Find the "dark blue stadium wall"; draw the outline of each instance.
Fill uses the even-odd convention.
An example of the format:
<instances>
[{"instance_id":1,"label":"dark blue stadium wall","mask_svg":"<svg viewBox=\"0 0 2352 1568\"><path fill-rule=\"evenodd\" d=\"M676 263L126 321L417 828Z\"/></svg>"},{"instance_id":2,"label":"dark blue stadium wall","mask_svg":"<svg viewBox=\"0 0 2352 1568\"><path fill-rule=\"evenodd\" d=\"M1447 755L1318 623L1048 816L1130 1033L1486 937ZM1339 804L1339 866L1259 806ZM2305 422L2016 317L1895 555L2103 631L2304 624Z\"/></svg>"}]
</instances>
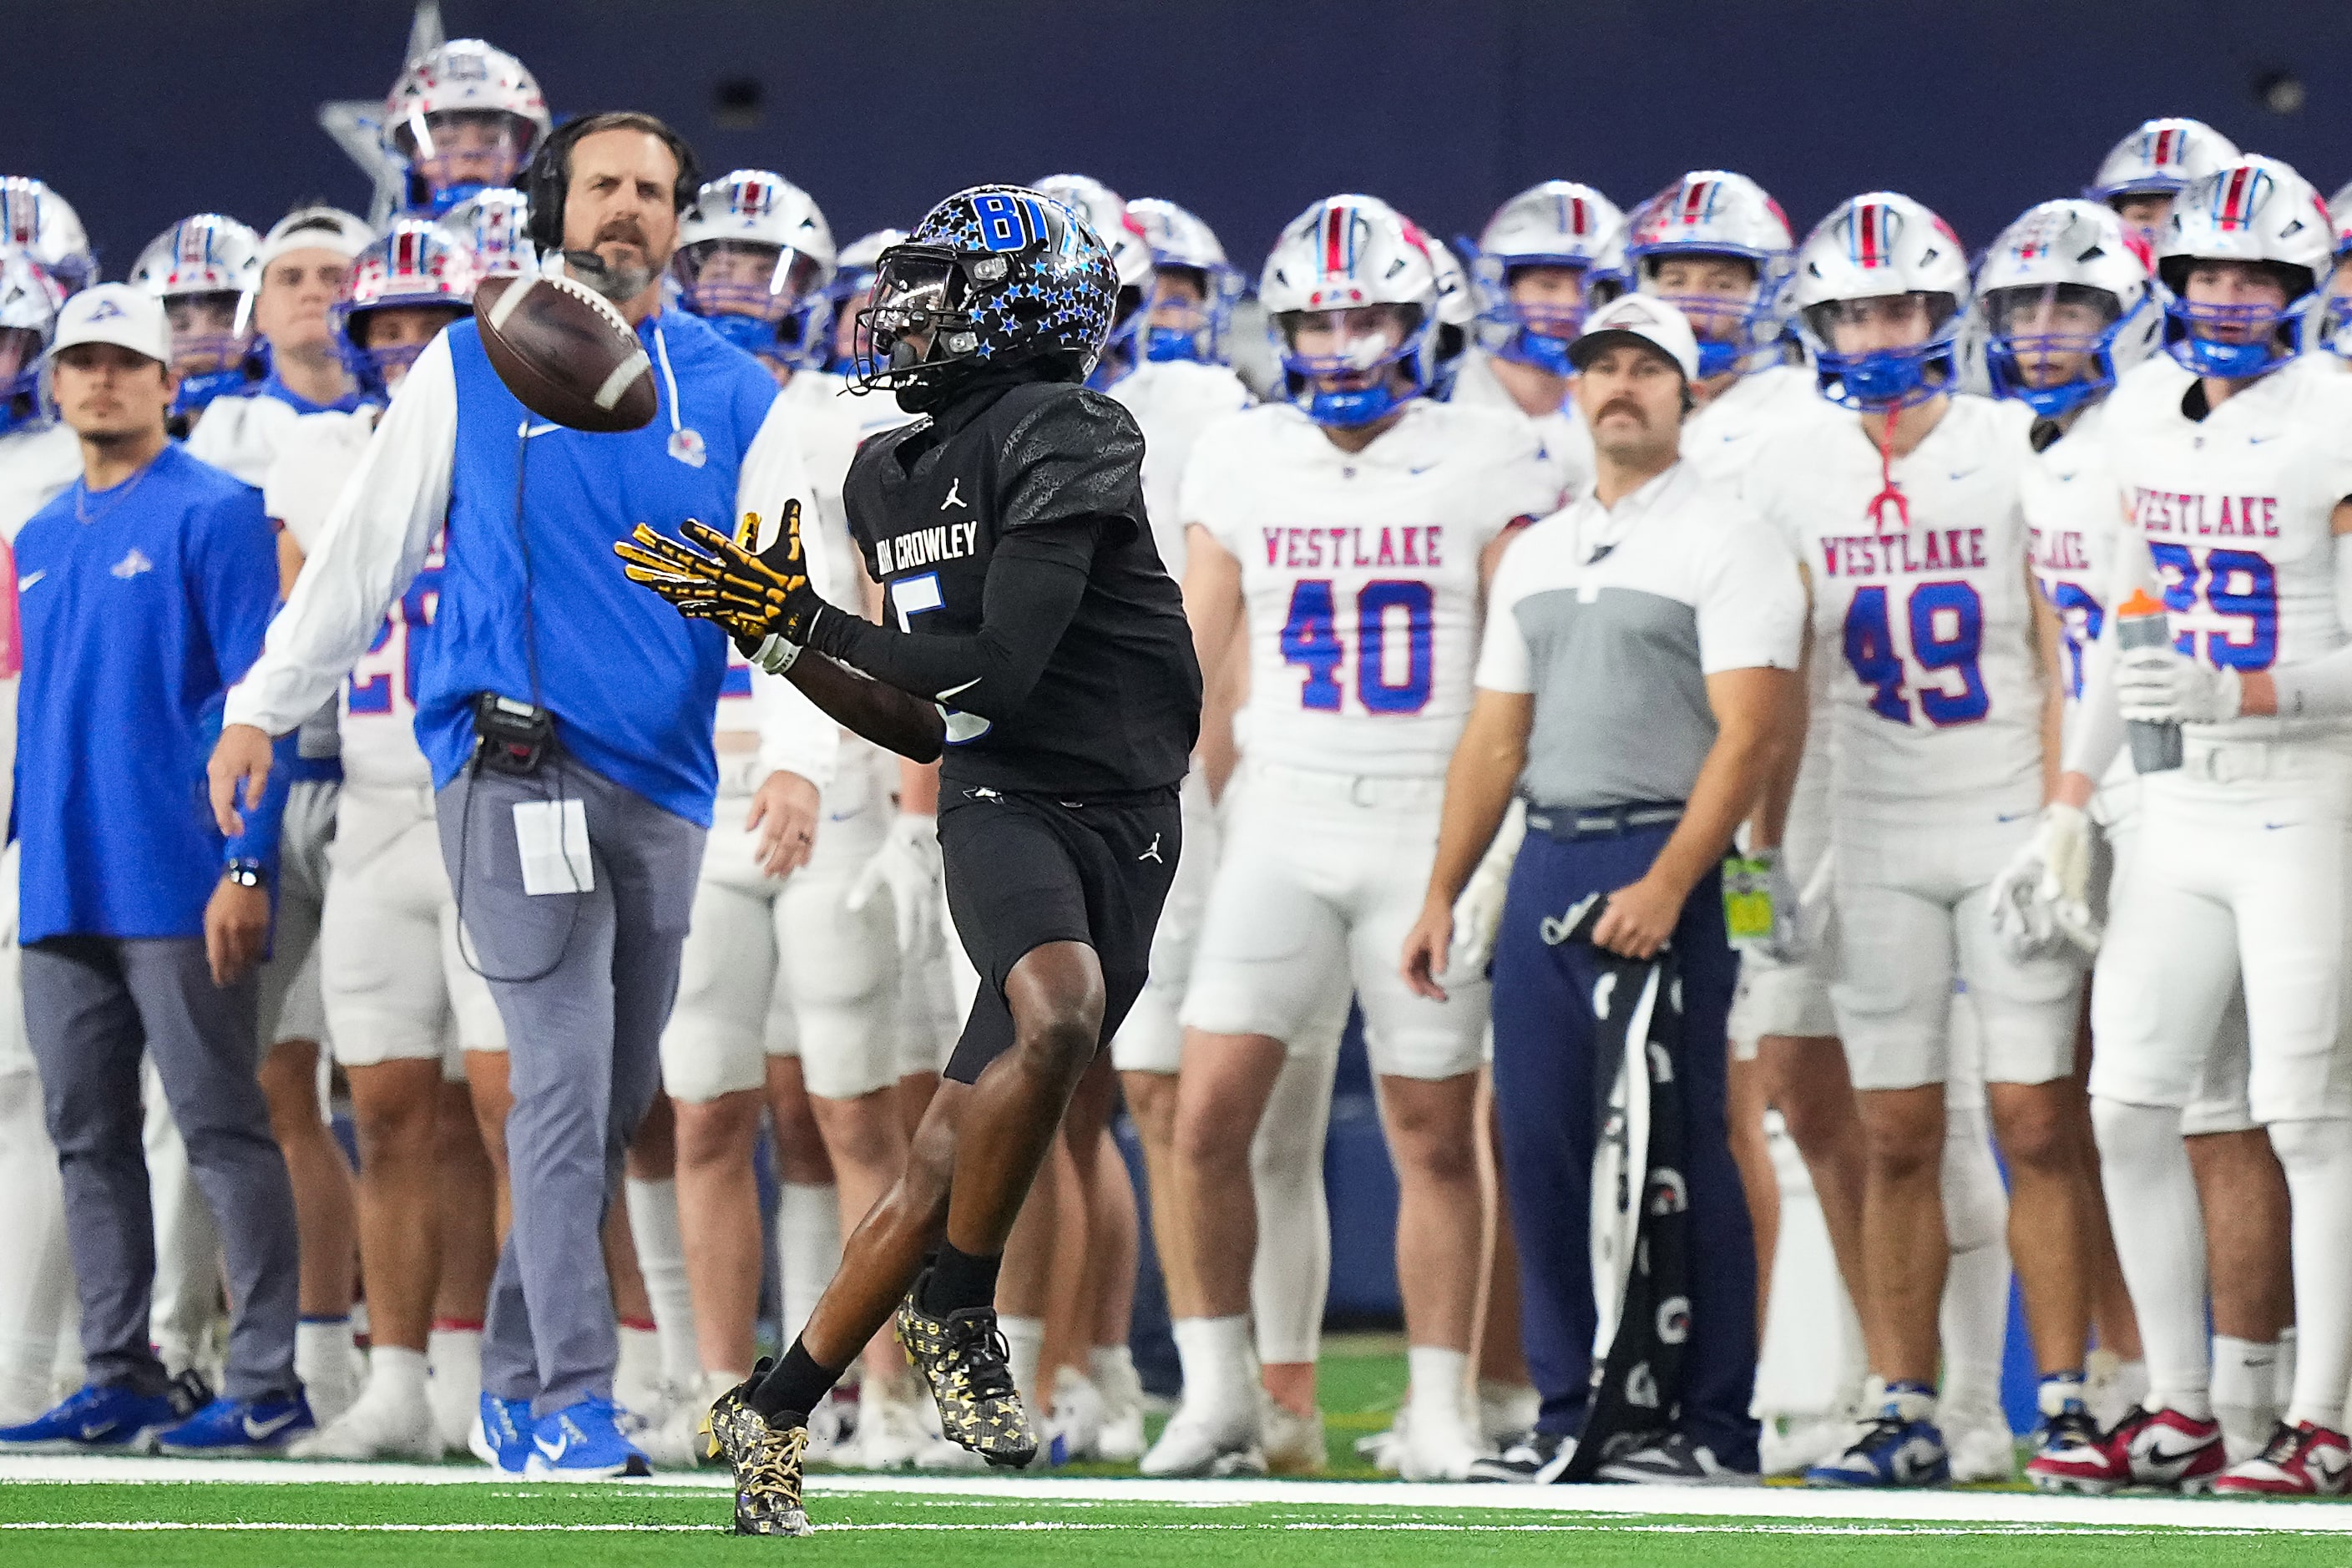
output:
<instances>
[{"instance_id":1,"label":"dark blue stadium wall","mask_svg":"<svg viewBox=\"0 0 2352 1568\"><path fill-rule=\"evenodd\" d=\"M1076 167L1133 195L1166 195L1198 208L1252 267L1281 224L1315 198L1346 188L1380 194L1447 235L1475 226L1503 195L1545 176L1580 177L1632 202L1688 166L1732 165L1762 179L1801 226L1854 191L1891 184L1939 207L1975 247L2031 201L2072 192L2121 132L2153 113L2191 113L2299 166L2326 193L2352 174L2352 40L2339 0L1953 0L1937 5L1838 0L445 0L449 32L487 36L529 61L560 113L626 106L659 111L693 137L709 166L772 165L812 189L843 236L910 218L952 187ZM186 212L218 207L261 225L305 195L363 203L366 185L312 120L320 100L381 96L397 66L410 16L406 0L4 3L0 8L0 169L48 178L83 210L116 277L145 239ZM756 127L721 129L713 89L728 78L757 81L763 103ZM2308 89L2297 113L2265 109L2257 84L2285 74Z\"/></svg>"}]
</instances>

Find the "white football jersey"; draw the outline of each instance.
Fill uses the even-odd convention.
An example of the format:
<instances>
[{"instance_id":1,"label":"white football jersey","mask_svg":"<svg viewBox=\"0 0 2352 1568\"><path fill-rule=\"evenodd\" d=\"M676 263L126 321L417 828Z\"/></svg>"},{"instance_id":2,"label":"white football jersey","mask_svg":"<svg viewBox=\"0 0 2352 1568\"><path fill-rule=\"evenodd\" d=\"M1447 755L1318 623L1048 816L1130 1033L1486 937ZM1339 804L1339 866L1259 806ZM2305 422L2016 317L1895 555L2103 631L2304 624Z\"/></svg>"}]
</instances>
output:
<instances>
[{"instance_id":1,"label":"white football jersey","mask_svg":"<svg viewBox=\"0 0 2352 1568\"><path fill-rule=\"evenodd\" d=\"M1395 777L1442 777L1470 707L1480 616L1480 552L1515 521L1546 516L1561 503L1558 479L1524 420L1418 399L1361 453L1346 453L1293 405L1269 405L1228 416L1202 433L1183 479L1181 515L1206 529L1241 564L1249 649L1248 745L1252 757L1303 769Z\"/></svg>"},{"instance_id":2,"label":"white football jersey","mask_svg":"<svg viewBox=\"0 0 2352 1568\"><path fill-rule=\"evenodd\" d=\"M1812 373L1793 366L1774 365L1743 375L1712 400L1694 410L1684 423L1680 454L1708 479L1738 493L1744 490L1748 476L1769 447L1768 436L1794 421L1811 417L1822 404Z\"/></svg>"},{"instance_id":3,"label":"white football jersey","mask_svg":"<svg viewBox=\"0 0 2352 1568\"><path fill-rule=\"evenodd\" d=\"M1190 453L1202 430L1221 417L1250 406L1255 400L1244 384L1227 367L1188 361L1144 363L1108 389L1108 395L1122 404L1133 416L1145 438L1141 479L1147 510L1159 552L1169 574L1181 582L1186 555L1179 491Z\"/></svg>"},{"instance_id":4,"label":"white football jersey","mask_svg":"<svg viewBox=\"0 0 2352 1568\"><path fill-rule=\"evenodd\" d=\"M218 397L205 407L184 443L190 454L256 488L262 487L282 445L299 419L309 416L278 396L257 393L249 395Z\"/></svg>"},{"instance_id":5,"label":"white football jersey","mask_svg":"<svg viewBox=\"0 0 2352 1568\"><path fill-rule=\"evenodd\" d=\"M2040 794L2042 695L2018 479L2029 452L2024 408L1962 394L1916 450L1893 461L1894 480L1909 505L1907 525L1890 505L1874 521L1869 507L1884 487L1880 450L1853 413L1823 404L1818 417L1790 430L1750 475L1745 499L1784 530L1810 570L1813 593L1812 656L1828 695L1832 749L1831 801L1902 802L1964 796L2034 804Z\"/></svg>"},{"instance_id":6,"label":"white football jersey","mask_svg":"<svg viewBox=\"0 0 2352 1568\"><path fill-rule=\"evenodd\" d=\"M2179 650L2206 664L2245 671L2305 663L2327 656L2347 640L2337 604L2334 508L2352 494L2352 384L2322 353L2312 353L2242 388L2200 421L2182 411L2195 378L2165 360L2128 373L2108 401L2107 441L2125 510L2125 531L2144 541ZM2352 720L2248 717L2211 729L2232 739L2260 740L2352 734Z\"/></svg>"},{"instance_id":7,"label":"white football jersey","mask_svg":"<svg viewBox=\"0 0 2352 1568\"><path fill-rule=\"evenodd\" d=\"M835 568L833 581L845 586L861 581L856 549L849 535L842 496L845 479L859 445L868 437L910 420L889 394L850 395L841 375L797 370L779 395L792 412L804 468Z\"/></svg>"},{"instance_id":8,"label":"white football jersey","mask_svg":"<svg viewBox=\"0 0 2352 1568\"><path fill-rule=\"evenodd\" d=\"M2020 477L2020 503L2026 522L2030 562L2042 596L2055 609L2063 626L2066 698L2071 711L2083 694L2085 649L2100 637L2116 598L2117 552L2123 538L2121 500L2106 439L2107 405L2104 400L2085 407L2064 433L2029 458Z\"/></svg>"},{"instance_id":9,"label":"white football jersey","mask_svg":"<svg viewBox=\"0 0 2352 1568\"><path fill-rule=\"evenodd\" d=\"M1455 406L1492 410L1525 421L1537 435L1546 461L1552 466L1563 498L1578 498L1591 489L1596 470L1594 448L1590 430L1571 396L1559 410L1538 416L1528 416L1496 374L1489 351L1474 346L1464 354L1449 402Z\"/></svg>"},{"instance_id":10,"label":"white football jersey","mask_svg":"<svg viewBox=\"0 0 2352 1568\"><path fill-rule=\"evenodd\" d=\"M58 420L0 435L0 535L12 544L26 521L84 475L79 443L74 431Z\"/></svg>"}]
</instances>

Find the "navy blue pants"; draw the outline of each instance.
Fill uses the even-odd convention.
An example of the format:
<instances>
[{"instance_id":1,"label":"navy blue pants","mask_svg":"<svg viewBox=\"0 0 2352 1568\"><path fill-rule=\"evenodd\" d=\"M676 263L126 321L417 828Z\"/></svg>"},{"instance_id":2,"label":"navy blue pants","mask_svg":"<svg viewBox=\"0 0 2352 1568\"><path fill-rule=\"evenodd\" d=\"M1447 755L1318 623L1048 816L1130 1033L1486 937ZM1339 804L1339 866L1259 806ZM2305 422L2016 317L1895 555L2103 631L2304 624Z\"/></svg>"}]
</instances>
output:
<instances>
[{"instance_id":1,"label":"navy blue pants","mask_svg":"<svg viewBox=\"0 0 2352 1568\"><path fill-rule=\"evenodd\" d=\"M1589 946L1545 944L1540 926L1592 892L1612 892L1644 875L1673 830L1664 825L1566 845L1530 831L1516 863L1493 961L1494 1077L1507 1191L1519 1250L1525 1353L1542 1401L1538 1429L1574 1436L1585 1422L1595 1318L1587 1220L1597 1118L1591 989L1600 969ZM1726 937L1719 878L1711 871L1693 891L1672 937L1683 977L1691 1215L1692 1335L1685 1364L1681 1431L1734 1469L1755 1469L1758 1426L1749 1414L1757 1360L1754 1243L1749 1215L1725 1129L1727 1020L1738 964Z\"/></svg>"}]
</instances>

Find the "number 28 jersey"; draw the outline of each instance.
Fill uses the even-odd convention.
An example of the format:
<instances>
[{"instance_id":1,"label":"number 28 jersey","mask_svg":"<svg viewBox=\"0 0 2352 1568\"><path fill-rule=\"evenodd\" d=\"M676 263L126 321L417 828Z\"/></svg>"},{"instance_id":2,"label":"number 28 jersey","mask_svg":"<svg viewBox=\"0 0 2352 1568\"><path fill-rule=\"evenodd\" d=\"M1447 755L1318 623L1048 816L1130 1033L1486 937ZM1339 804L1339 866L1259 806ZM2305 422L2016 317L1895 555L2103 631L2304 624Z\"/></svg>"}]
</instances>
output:
<instances>
[{"instance_id":1,"label":"number 28 jersey","mask_svg":"<svg viewBox=\"0 0 2352 1568\"><path fill-rule=\"evenodd\" d=\"M1250 664L1245 749L1251 757L1297 768L1387 777L1442 777L1469 711L1478 634L1481 552L1508 526L1557 510L1560 485L1525 419L1415 399L1400 420L1359 454L1343 451L1296 406L1274 404L1231 416L1202 432L1181 491L1185 521L1203 528L1241 563Z\"/></svg>"},{"instance_id":2,"label":"number 28 jersey","mask_svg":"<svg viewBox=\"0 0 2352 1568\"><path fill-rule=\"evenodd\" d=\"M2145 542L2179 651L2207 665L2246 671L2305 663L2328 655L2347 639L2337 604L2333 509L2352 493L2352 379L2329 354L2313 354L2246 385L2199 420L2186 405L2203 401L2189 374L2163 361L2131 371L2109 398L2107 438L2123 503L2125 532ZM2250 717L2210 728L2231 738L2254 740L2352 734L2347 721Z\"/></svg>"},{"instance_id":3,"label":"number 28 jersey","mask_svg":"<svg viewBox=\"0 0 2352 1568\"><path fill-rule=\"evenodd\" d=\"M1745 499L1783 531L1809 569L1813 599L1812 649L1832 710L1811 720L1832 726L1832 799L1889 802L1974 797L2030 809L2040 795L2042 692L2034 639L2034 590L2028 584L2025 528L2019 504L2021 469L2031 454L2022 406L1958 395L1917 448L1893 460L1893 479L1907 503L1907 520L1890 503L1874 519L1870 507L1884 487L1879 449L1854 414L1824 405L1815 423L1791 426L1750 479Z\"/></svg>"}]
</instances>

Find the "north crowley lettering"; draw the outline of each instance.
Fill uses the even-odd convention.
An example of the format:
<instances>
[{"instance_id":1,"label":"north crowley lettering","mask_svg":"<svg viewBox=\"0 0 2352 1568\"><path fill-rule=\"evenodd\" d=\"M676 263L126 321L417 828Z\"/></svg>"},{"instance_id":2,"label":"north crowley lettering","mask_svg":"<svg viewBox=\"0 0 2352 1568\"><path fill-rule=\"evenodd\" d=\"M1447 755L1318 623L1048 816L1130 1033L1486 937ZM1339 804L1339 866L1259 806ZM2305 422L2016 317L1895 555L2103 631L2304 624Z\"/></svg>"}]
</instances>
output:
<instances>
[{"instance_id":1,"label":"north crowley lettering","mask_svg":"<svg viewBox=\"0 0 2352 1568\"><path fill-rule=\"evenodd\" d=\"M885 576L949 559L969 556L975 552L978 521L939 524L880 540L880 574Z\"/></svg>"},{"instance_id":2,"label":"north crowley lettering","mask_svg":"<svg viewBox=\"0 0 2352 1568\"><path fill-rule=\"evenodd\" d=\"M2277 498L2264 495L2211 495L2189 492L2170 492L2136 486L2129 509L2134 522L2146 532L2212 537L2277 538L2279 531L2276 520Z\"/></svg>"},{"instance_id":3,"label":"north crowley lettering","mask_svg":"<svg viewBox=\"0 0 2352 1568\"><path fill-rule=\"evenodd\" d=\"M1846 578L1902 575L1987 567L1983 528L1968 528L1824 537L1821 543L1828 575Z\"/></svg>"},{"instance_id":4,"label":"north crowley lettering","mask_svg":"<svg viewBox=\"0 0 2352 1568\"><path fill-rule=\"evenodd\" d=\"M1377 542L1368 552L1366 534L1375 531L1359 527L1302 528L1261 528L1267 565L1298 569L1400 566L1442 567L1442 525L1379 527Z\"/></svg>"}]
</instances>

